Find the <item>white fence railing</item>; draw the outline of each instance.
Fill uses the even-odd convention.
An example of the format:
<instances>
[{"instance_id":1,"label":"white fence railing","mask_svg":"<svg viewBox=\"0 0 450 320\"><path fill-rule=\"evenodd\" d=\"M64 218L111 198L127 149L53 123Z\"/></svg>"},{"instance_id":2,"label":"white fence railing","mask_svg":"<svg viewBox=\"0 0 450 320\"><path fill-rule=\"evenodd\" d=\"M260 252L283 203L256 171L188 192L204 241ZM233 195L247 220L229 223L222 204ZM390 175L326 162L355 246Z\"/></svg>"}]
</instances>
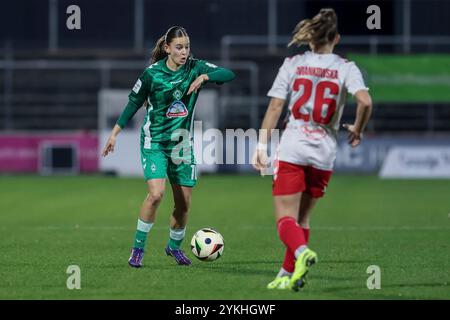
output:
<instances>
[{"instance_id":1,"label":"white fence railing","mask_svg":"<svg viewBox=\"0 0 450 320\"><path fill-rule=\"evenodd\" d=\"M346 45L350 46L363 45L367 47L370 54L378 54L380 45L392 45L401 47L402 49L401 53L410 53L410 45L420 45L428 48L427 52L432 52L439 46L450 46L450 36L413 36L407 39L402 36L365 36L343 35L340 41L340 45ZM277 36L275 39L268 36L258 35L227 35L221 38L221 57L222 61L231 61L231 49L241 46L267 46L269 50L274 51L269 47L274 45L279 46L286 46L291 40L291 36Z\"/></svg>"}]
</instances>

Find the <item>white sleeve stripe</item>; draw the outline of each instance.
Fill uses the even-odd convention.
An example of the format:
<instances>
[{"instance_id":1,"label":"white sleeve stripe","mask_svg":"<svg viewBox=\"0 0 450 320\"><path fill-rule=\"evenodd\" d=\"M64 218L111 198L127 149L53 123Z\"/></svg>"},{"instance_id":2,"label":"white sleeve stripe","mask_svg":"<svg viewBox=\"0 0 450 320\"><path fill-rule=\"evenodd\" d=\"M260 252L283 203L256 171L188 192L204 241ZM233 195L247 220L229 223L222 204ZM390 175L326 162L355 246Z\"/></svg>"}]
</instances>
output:
<instances>
[{"instance_id":1,"label":"white sleeve stripe","mask_svg":"<svg viewBox=\"0 0 450 320\"><path fill-rule=\"evenodd\" d=\"M356 87L351 89L351 90L352 91L348 90L349 93L353 95L357 92L361 90L364 90L369 91L369 88L364 86L360 87Z\"/></svg>"}]
</instances>

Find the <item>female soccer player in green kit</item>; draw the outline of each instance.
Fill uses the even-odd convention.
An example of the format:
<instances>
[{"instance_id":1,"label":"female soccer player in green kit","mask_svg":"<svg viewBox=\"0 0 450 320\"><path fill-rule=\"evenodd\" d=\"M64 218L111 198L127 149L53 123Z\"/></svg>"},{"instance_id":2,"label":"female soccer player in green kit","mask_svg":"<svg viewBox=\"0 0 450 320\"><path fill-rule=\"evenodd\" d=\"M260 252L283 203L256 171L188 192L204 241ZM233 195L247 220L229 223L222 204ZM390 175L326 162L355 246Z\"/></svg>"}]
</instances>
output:
<instances>
[{"instance_id":1,"label":"female soccer player in green kit","mask_svg":"<svg viewBox=\"0 0 450 320\"><path fill-rule=\"evenodd\" d=\"M184 238L192 191L197 179L192 137L195 104L202 85L209 82L220 84L233 80L235 76L233 72L227 69L218 67L205 61L192 58L190 54L190 43L188 34L183 27L173 26L157 42L152 54L152 63L140 76L129 95L129 101L113 129L102 153L103 157L114 151L117 136L140 107L146 103L147 113L142 126L140 143L141 162L148 189L148 194L141 207L134 243L128 263L131 267L141 268L147 235L154 223L157 209L163 197L167 175L171 184L175 204L170 223L169 241L165 249L166 255L174 257L178 265L190 265L191 261L185 255L180 246ZM189 136L188 141L179 141L187 131Z\"/></svg>"}]
</instances>

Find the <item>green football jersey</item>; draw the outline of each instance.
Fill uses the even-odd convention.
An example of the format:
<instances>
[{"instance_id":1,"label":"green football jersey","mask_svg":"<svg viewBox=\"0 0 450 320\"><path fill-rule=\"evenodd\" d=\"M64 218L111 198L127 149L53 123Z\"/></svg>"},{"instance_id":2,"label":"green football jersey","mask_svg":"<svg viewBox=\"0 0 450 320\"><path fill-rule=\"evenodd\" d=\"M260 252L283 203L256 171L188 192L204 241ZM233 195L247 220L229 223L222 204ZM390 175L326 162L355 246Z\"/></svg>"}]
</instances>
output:
<instances>
[{"instance_id":1,"label":"green football jersey","mask_svg":"<svg viewBox=\"0 0 450 320\"><path fill-rule=\"evenodd\" d=\"M172 136L177 129L183 129L188 131L192 138L193 128L195 104L200 90L187 95L187 92L192 82L201 74L206 74L220 70L225 70L205 61L191 58L181 67L176 71L171 70L166 66L167 57L149 66L141 75L134 86L129 95L129 100L138 106L142 106L145 101L148 100L147 111L141 131L141 143L143 143L145 148L149 148L152 142L163 142L173 140ZM221 83L220 78L213 82ZM226 82L232 79L225 79Z\"/></svg>"}]
</instances>

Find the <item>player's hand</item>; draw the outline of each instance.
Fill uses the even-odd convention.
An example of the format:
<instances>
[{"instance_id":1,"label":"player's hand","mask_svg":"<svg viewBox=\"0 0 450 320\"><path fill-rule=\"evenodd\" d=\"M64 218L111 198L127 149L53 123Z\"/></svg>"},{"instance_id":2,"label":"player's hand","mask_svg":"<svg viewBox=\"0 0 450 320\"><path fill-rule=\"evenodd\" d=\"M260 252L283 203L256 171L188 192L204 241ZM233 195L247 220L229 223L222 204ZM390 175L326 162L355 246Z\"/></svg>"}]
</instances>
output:
<instances>
[{"instance_id":1,"label":"player's hand","mask_svg":"<svg viewBox=\"0 0 450 320\"><path fill-rule=\"evenodd\" d=\"M262 172L263 170L268 168L269 166L269 158L266 150L256 149L254 154L252 158L252 166L257 170Z\"/></svg>"},{"instance_id":2,"label":"player's hand","mask_svg":"<svg viewBox=\"0 0 450 320\"><path fill-rule=\"evenodd\" d=\"M116 144L116 138L114 136L110 136L102 152L102 156L105 157L111 152L114 152L115 142Z\"/></svg>"},{"instance_id":3,"label":"player's hand","mask_svg":"<svg viewBox=\"0 0 450 320\"><path fill-rule=\"evenodd\" d=\"M187 95L189 95L193 92L197 93L198 89L207 81L210 79L209 78L206 74L202 74L194 80L191 84L187 93Z\"/></svg>"},{"instance_id":4,"label":"player's hand","mask_svg":"<svg viewBox=\"0 0 450 320\"><path fill-rule=\"evenodd\" d=\"M352 147L353 148L357 147L361 142L363 134L359 132L356 131L354 125L347 124L343 124L343 126L348 132L348 142Z\"/></svg>"}]
</instances>

